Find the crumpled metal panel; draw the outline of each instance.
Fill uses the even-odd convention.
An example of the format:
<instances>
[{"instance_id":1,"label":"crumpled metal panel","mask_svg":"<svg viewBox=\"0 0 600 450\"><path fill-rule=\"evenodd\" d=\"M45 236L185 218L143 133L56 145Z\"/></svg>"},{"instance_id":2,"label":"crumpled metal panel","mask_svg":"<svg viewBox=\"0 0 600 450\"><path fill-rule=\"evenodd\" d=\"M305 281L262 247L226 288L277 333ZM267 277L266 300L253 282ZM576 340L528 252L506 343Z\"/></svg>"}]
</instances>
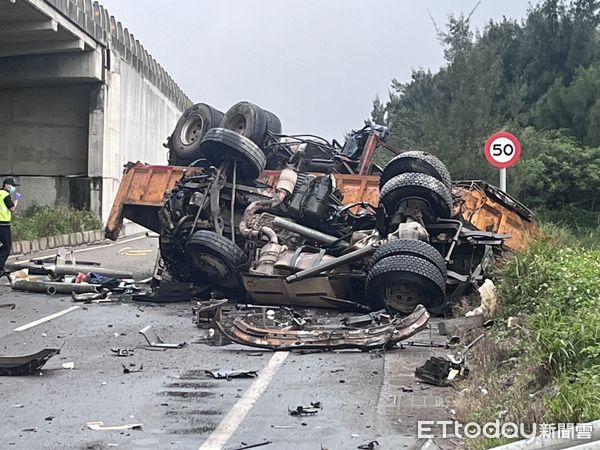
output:
<instances>
[{"instance_id":1,"label":"crumpled metal panel","mask_svg":"<svg viewBox=\"0 0 600 450\"><path fill-rule=\"evenodd\" d=\"M223 323L217 320L216 325L227 338L239 344L279 351L287 351L297 349L316 349L325 350L358 349L364 351L385 348L391 348L400 341L407 339L414 335L426 327L430 316L426 309L422 305L418 305L408 317L393 319L390 323L362 329L330 329L294 330L275 328L261 328L254 326L239 318L234 320L232 328L227 329Z\"/></svg>"},{"instance_id":2,"label":"crumpled metal panel","mask_svg":"<svg viewBox=\"0 0 600 450\"><path fill-rule=\"evenodd\" d=\"M52 348L42 349L40 352L31 355L15 357L0 357L0 375L3 376L28 375L36 372L43 367L50 358L60 353L60 349Z\"/></svg>"}]
</instances>

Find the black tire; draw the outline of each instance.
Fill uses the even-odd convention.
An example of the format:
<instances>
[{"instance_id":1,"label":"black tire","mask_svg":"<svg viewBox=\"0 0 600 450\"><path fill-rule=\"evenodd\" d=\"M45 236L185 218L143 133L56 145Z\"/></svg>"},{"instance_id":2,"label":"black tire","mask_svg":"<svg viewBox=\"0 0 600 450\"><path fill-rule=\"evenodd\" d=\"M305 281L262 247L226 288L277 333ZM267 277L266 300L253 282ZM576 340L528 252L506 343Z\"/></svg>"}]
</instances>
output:
<instances>
[{"instance_id":1,"label":"black tire","mask_svg":"<svg viewBox=\"0 0 600 450\"><path fill-rule=\"evenodd\" d=\"M248 259L243 250L230 240L214 232L206 230L201 230L194 233L190 238L185 247L185 258L189 262L191 277L194 282L202 285L217 286L228 291L238 292L244 289L240 273L247 269Z\"/></svg>"},{"instance_id":2,"label":"black tire","mask_svg":"<svg viewBox=\"0 0 600 450\"><path fill-rule=\"evenodd\" d=\"M450 189L437 179L429 175L418 173L405 173L400 175L395 176L384 185L380 192L380 203L384 205L388 214L391 215L397 210L401 202L410 198L419 198L428 202L430 207L430 212L422 211L426 215L432 215L431 219L442 218L450 218L452 206L452 197Z\"/></svg>"},{"instance_id":3,"label":"black tire","mask_svg":"<svg viewBox=\"0 0 600 450\"><path fill-rule=\"evenodd\" d=\"M268 114L258 106L250 102L242 101L232 106L225 114L219 127L231 130L249 139L257 145L262 145L265 138L268 124L270 120Z\"/></svg>"},{"instance_id":4,"label":"black tire","mask_svg":"<svg viewBox=\"0 0 600 450\"><path fill-rule=\"evenodd\" d=\"M408 151L397 156L386 165L380 178L380 188L382 188L389 180L398 175L405 173L422 173L432 176L440 181L451 190L452 184L450 173L443 162L433 155L429 153L420 151Z\"/></svg>"},{"instance_id":5,"label":"black tire","mask_svg":"<svg viewBox=\"0 0 600 450\"><path fill-rule=\"evenodd\" d=\"M264 169L266 165L266 158L262 150L253 142L247 138L231 130L222 128L213 128L206 133L203 139L198 153L198 157L207 159L210 163L217 167L227 160L238 162L237 169L237 180L243 182L250 182L256 180Z\"/></svg>"},{"instance_id":6,"label":"black tire","mask_svg":"<svg viewBox=\"0 0 600 450\"><path fill-rule=\"evenodd\" d=\"M431 313L438 313L445 307L446 299L446 287L445 280L437 266L431 262L418 256L406 255L388 256L380 260L370 269L365 284L365 296L368 303L373 309L384 307L393 313L399 312L405 314L410 314L418 304L423 304ZM387 289L409 289L417 294L386 295Z\"/></svg>"},{"instance_id":7,"label":"black tire","mask_svg":"<svg viewBox=\"0 0 600 450\"><path fill-rule=\"evenodd\" d=\"M445 279L447 275L447 267L443 257L434 247L423 241L412 239L405 239L401 238L385 242L378 248L372 256L370 262L370 267L373 267L378 262L383 259L391 256L406 255L416 256L426 260L434 264L439 270L441 274Z\"/></svg>"},{"instance_id":8,"label":"black tire","mask_svg":"<svg viewBox=\"0 0 600 450\"><path fill-rule=\"evenodd\" d=\"M280 119L274 114L269 111L265 110L264 111L267 115L267 131L268 131L274 134L281 134L282 130L282 127Z\"/></svg>"},{"instance_id":9,"label":"black tire","mask_svg":"<svg viewBox=\"0 0 600 450\"><path fill-rule=\"evenodd\" d=\"M202 139L208 130L219 126L223 117L223 113L208 105L203 103L199 103L192 106L185 111L177 123L169 141L170 150L170 160L179 164L188 164L198 158L198 154Z\"/></svg>"}]
</instances>

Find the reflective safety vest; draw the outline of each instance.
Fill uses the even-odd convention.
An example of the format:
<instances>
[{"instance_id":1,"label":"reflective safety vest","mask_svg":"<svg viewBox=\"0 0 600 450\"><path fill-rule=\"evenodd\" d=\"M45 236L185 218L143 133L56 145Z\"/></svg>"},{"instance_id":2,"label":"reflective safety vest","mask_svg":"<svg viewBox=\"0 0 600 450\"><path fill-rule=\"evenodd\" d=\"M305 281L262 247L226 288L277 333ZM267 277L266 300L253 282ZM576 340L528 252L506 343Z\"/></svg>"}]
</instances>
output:
<instances>
[{"instance_id":1,"label":"reflective safety vest","mask_svg":"<svg viewBox=\"0 0 600 450\"><path fill-rule=\"evenodd\" d=\"M12 214L12 213L7 207L4 200L10 195L6 190L2 189L0 189L0 222L11 222Z\"/></svg>"}]
</instances>

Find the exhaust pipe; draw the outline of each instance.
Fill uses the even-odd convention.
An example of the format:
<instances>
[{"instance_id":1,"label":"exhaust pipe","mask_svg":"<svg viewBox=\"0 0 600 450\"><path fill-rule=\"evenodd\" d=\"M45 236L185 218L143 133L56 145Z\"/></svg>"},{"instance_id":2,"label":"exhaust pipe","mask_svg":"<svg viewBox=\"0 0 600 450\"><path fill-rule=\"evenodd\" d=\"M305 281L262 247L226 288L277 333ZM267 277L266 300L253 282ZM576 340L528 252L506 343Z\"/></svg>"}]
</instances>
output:
<instances>
[{"instance_id":1,"label":"exhaust pipe","mask_svg":"<svg viewBox=\"0 0 600 450\"><path fill-rule=\"evenodd\" d=\"M341 241L336 237L296 223L286 219L276 216L273 221L273 226L281 228L293 232L322 243L330 245L337 242L340 247L346 247L350 245L345 241Z\"/></svg>"},{"instance_id":2,"label":"exhaust pipe","mask_svg":"<svg viewBox=\"0 0 600 450\"><path fill-rule=\"evenodd\" d=\"M40 293L45 293L49 295L60 294L72 294L73 292L77 294L86 293L98 293L101 288L99 285L76 283L63 283L57 282L35 281L16 280L11 284L12 290Z\"/></svg>"},{"instance_id":3,"label":"exhaust pipe","mask_svg":"<svg viewBox=\"0 0 600 450\"><path fill-rule=\"evenodd\" d=\"M306 269L295 274L289 276L285 279L287 283L293 283L319 274L325 271L330 270L370 255L374 253L378 245L372 245L374 244L358 249L334 259L308 269Z\"/></svg>"}]
</instances>

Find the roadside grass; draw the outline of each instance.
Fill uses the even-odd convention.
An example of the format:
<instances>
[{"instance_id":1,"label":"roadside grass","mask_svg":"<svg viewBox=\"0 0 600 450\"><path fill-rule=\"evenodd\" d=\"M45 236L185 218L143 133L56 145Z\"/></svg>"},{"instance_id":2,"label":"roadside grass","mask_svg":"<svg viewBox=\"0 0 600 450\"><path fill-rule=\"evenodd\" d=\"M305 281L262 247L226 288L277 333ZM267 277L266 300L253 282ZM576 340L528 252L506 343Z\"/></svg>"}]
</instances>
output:
<instances>
[{"instance_id":1,"label":"roadside grass","mask_svg":"<svg viewBox=\"0 0 600 450\"><path fill-rule=\"evenodd\" d=\"M54 207L33 205L25 210L17 212L13 218L12 225L13 241L24 240L31 240L44 237L75 232L94 230L102 228L102 223L98 216L88 211L79 210L70 206L62 206Z\"/></svg>"},{"instance_id":2,"label":"roadside grass","mask_svg":"<svg viewBox=\"0 0 600 450\"><path fill-rule=\"evenodd\" d=\"M469 360L472 376L456 386L457 390L452 403L460 423L476 422L482 424L493 421L523 423L528 431L536 424L580 423L600 419L600 242L588 240L587 235L598 236L598 229L583 230L575 236L569 231L557 226L547 226L545 230L546 235L533 241L527 250L510 255L496 271L497 283L501 311L494 330L482 344L472 350ZM490 439L480 438L464 440L465 447L475 450L490 448L508 442L512 439Z\"/></svg>"}]
</instances>

